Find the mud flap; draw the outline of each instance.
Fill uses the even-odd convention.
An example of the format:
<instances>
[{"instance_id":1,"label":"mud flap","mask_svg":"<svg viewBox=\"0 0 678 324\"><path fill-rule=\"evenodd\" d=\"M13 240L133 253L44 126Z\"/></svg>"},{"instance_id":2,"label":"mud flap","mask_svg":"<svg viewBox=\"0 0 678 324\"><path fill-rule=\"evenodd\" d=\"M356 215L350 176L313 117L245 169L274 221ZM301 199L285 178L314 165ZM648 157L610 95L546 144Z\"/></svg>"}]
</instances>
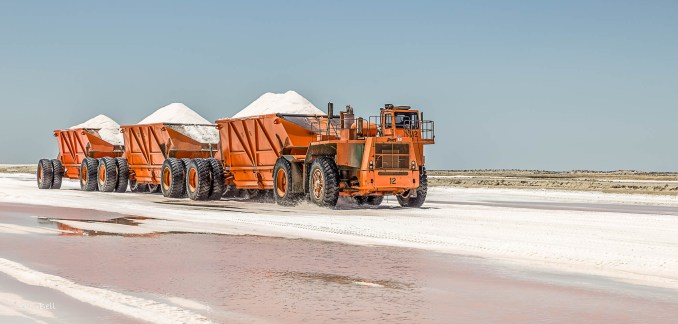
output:
<instances>
[{"instance_id":1,"label":"mud flap","mask_svg":"<svg viewBox=\"0 0 678 324\"><path fill-rule=\"evenodd\" d=\"M302 167L303 165L303 160L296 160L293 156L289 155L283 155L283 157L290 162L291 168L292 187L291 190L292 193L304 193L304 180Z\"/></svg>"}]
</instances>

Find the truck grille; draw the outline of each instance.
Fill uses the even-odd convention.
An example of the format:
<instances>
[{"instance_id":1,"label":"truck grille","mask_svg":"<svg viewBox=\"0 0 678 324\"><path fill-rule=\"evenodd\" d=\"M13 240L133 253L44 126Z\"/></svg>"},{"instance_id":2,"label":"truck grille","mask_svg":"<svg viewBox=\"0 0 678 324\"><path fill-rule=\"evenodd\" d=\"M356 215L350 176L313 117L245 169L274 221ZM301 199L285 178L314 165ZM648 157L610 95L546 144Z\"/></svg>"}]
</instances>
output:
<instances>
[{"instance_id":1,"label":"truck grille","mask_svg":"<svg viewBox=\"0 0 678 324\"><path fill-rule=\"evenodd\" d=\"M375 169L409 169L409 153L410 148L409 144L402 144L380 143L375 145Z\"/></svg>"}]
</instances>

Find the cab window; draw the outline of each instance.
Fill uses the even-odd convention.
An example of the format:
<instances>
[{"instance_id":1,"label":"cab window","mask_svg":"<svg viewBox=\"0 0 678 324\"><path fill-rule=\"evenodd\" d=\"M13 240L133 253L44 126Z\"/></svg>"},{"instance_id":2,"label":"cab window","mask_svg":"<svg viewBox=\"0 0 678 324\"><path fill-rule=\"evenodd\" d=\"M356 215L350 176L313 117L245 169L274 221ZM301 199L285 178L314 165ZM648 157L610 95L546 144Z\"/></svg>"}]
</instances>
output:
<instances>
[{"instance_id":1,"label":"cab window","mask_svg":"<svg viewBox=\"0 0 678 324\"><path fill-rule=\"evenodd\" d=\"M395 112L395 123L397 128L402 128L413 129L418 128L418 114L415 112Z\"/></svg>"}]
</instances>

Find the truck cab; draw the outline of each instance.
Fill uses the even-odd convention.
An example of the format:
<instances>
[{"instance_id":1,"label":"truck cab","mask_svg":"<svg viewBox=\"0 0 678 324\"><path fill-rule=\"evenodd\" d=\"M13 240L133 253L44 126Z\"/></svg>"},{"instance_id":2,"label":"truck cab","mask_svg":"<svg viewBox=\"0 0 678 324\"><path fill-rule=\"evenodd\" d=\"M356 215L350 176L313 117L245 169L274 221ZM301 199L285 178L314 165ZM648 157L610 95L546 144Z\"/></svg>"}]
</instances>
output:
<instances>
[{"instance_id":1,"label":"truck cab","mask_svg":"<svg viewBox=\"0 0 678 324\"><path fill-rule=\"evenodd\" d=\"M434 139L433 134L433 122L423 120L423 113L417 110L413 110L410 106L395 106L391 104L387 104L381 110L381 114L379 119L380 133L382 136L399 138L412 138L418 141L424 140L431 142L425 144L433 144Z\"/></svg>"}]
</instances>

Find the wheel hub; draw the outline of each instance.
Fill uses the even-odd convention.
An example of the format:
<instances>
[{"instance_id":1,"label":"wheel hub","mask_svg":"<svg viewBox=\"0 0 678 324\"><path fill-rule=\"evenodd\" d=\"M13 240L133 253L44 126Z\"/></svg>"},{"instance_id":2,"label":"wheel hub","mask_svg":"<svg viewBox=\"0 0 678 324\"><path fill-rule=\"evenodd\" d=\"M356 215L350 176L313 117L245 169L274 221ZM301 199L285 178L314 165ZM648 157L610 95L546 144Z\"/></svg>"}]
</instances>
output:
<instances>
[{"instance_id":1,"label":"wheel hub","mask_svg":"<svg viewBox=\"0 0 678 324\"><path fill-rule=\"evenodd\" d=\"M322 179L322 173L320 169L315 169L312 176L313 192L314 197L316 200L320 200L322 195L323 188Z\"/></svg>"},{"instance_id":2,"label":"wheel hub","mask_svg":"<svg viewBox=\"0 0 678 324\"><path fill-rule=\"evenodd\" d=\"M170 184L171 180L170 181L171 176L169 168L165 168L164 172L163 170L162 180L163 188L166 190L170 188Z\"/></svg>"},{"instance_id":3,"label":"wheel hub","mask_svg":"<svg viewBox=\"0 0 678 324\"><path fill-rule=\"evenodd\" d=\"M279 169L276 178L276 187L277 193L279 197L284 197L286 193L287 187L287 178L286 171L283 169Z\"/></svg>"},{"instance_id":4,"label":"wheel hub","mask_svg":"<svg viewBox=\"0 0 678 324\"><path fill-rule=\"evenodd\" d=\"M196 190L197 186L197 173L195 169L193 168L192 167L189 171L189 179L188 183L189 185L189 189L193 192Z\"/></svg>"},{"instance_id":5,"label":"wheel hub","mask_svg":"<svg viewBox=\"0 0 678 324\"><path fill-rule=\"evenodd\" d=\"M106 169L104 165L102 164L99 168L99 180L102 185L105 181L106 173Z\"/></svg>"}]
</instances>

